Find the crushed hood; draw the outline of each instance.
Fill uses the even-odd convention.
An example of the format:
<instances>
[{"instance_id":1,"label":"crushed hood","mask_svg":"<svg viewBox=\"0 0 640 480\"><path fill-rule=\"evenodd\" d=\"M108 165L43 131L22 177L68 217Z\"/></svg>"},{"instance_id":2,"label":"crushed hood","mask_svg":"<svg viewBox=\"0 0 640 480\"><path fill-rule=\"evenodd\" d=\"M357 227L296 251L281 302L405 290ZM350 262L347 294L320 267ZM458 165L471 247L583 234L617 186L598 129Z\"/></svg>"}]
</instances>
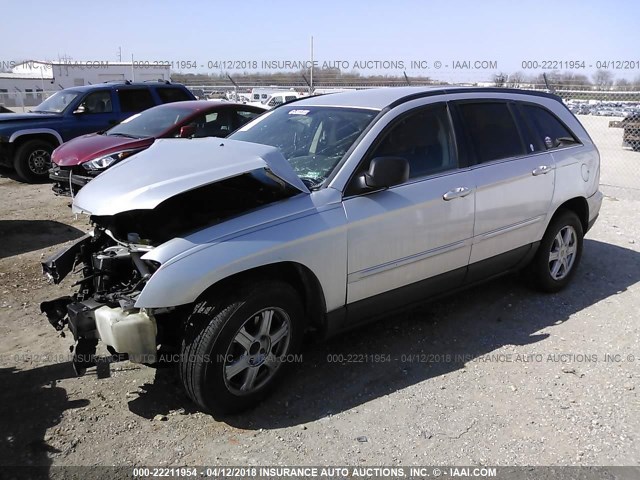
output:
<instances>
[{"instance_id":1,"label":"crushed hood","mask_svg":"<svg viewBox=\"0 0 640 480\"><path fill-rule=\"evenodd\" d=\"M199 139L159 139L148 149L107 170L80 190L73 203L73 213L87 213L100 216L111 215L131 210L152 209L164 201L178 194L209 184L259 169L265 170L303 193L310 192L278 149L270 146L218 138L203 138Z\"/></svg>"}]
</instances>

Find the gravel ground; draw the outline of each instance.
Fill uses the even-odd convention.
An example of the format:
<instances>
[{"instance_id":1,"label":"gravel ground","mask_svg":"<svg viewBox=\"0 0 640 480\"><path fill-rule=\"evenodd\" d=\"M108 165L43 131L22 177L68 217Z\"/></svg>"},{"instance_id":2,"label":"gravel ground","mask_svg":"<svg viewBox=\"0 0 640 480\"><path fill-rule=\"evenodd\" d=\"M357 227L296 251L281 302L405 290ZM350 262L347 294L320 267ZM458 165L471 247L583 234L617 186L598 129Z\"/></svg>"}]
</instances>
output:
<instances>
[{"instance_id":1,"label":"gravel ground","mask_svg":"<svg viewBox=\"0 0 640 480\"><path fill-rule=\"evenodd\" d=\"M242 415L217 420L201 412L184 396L173 368L153 369L126 362L103 365L76 379L67 357L73 339L59 337L39 312L38 302L71 292L71 280L52 286L41 277L39 261L88 229L86 218L73 219L66 199L53 197L49 185L20 184L9 171L0 172L0 433L0 465L400 465L638 465L640 461L639 343L640 279L640 154L620 149L621 129L607 129L608 119L592 118L584 122L601 149L605 198L599 220L586 237L582 264L571 286L556 296L531 292L517 276L507 277L364 328L332 341L306 346L303 358L278 391L259 407ZM360 354L379 354L363 363Z\"/></svg>"}]
</instances>

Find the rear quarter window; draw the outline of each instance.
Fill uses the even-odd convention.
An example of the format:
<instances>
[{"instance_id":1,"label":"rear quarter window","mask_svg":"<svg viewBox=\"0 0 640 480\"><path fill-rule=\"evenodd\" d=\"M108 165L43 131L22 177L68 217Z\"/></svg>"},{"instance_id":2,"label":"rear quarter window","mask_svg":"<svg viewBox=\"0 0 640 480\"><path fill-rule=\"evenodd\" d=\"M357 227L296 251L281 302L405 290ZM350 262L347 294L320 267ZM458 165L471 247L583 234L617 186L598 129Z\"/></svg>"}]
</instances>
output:
<instances>
[{"instance_id":1,"label":"rear quarter window","mask_svg":"<svg viewBox=\"0 0 640 480\"><path fill-rule=\"evenodd\" d=\"M173 102L182 101L192 100L192 98L183 90L179 88L161 87L156 89L157 93L160 98L162 103L169 103Z\"/></svg>"},{"instance_id":2,"label":"rear quarter window","mask_svg":"<svg viewBox=\"0 0 640 480\"><path fill-rule=\"evenodd\" d=\"M524 114L531 124L535 136L538 144L542 145L544 149L551 149L566 145L567 142L572 144L579 143L571 131L553 114L546 109L538 106L525 104L520 106Z\"/></svg>"}]
</instances>

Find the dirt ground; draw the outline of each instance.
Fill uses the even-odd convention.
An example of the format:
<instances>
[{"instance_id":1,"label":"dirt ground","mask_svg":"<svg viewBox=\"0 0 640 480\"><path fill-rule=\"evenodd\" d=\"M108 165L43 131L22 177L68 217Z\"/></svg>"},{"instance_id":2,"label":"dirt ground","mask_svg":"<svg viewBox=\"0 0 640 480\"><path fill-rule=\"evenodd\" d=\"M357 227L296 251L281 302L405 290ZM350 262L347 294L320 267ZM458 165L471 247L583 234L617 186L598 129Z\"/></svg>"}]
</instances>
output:
<instances>
[{"instance_id":1,"label":"dirt ground","mask_svg":"<svg viewBox=\"0 0 640 480\"><path fill-rule=\"evenodd\" d=\"M531 292L517 276L507 277L364 328L332 341L306 346L304 358L275 394L252 412L219 420L197 411L183 393L173 368L154 369L126 362L90 369L84 377L75 377L69 359L70 336L60 337L39 312L39 302L71 292L71 279L58 286L48 284L41 275L39 262L88 229L86 218L73 218L67 199L53 196L49 185L23 185L6 169L0 175L0 465L623 465L640 464L640 351L638 315L640 304L640 153L621 150L621 130L607 129L606 118L586 118L585 123L603 153L602 188L606 195L599 220L586 237L582 264L571 286L556 296ZM389 354L389 362L336 362L337 355L358 359L357 354Z\"/></svg>"}]
</instances>

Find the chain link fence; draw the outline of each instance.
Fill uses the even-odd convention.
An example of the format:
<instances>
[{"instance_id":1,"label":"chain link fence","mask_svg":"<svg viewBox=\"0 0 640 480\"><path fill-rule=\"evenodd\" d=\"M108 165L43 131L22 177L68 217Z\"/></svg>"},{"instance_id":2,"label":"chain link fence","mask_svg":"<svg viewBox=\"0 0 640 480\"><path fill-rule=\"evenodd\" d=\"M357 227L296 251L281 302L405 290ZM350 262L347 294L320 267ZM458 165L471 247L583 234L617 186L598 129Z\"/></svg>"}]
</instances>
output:
<instances>
[{"instance_id":1,"label":"chain link fence","mask_svg":"<svg viewBox=\"0 0 640 480\"><path fill-rule=\"evenodd\" d=\"M0 89L0 111L2 108L19 113L28 112L52 95L58 91L47 91L39 89L30 89L9 91L9 89Z\"/></svg>"},{"instance_id":2,"label":"chain link fence","mask_svg":"<svg viewBox=\"0 0 640 480\"><path fill-rule=\"evenodd\" d=\"M600 182L602 186L624 188L640 191L640 121L640 91L633 91L609 89L569 88L555 90L556 92L580 121L588 132L599 150L601 158L601 175Z\"/></svg>"}]
</instances>

